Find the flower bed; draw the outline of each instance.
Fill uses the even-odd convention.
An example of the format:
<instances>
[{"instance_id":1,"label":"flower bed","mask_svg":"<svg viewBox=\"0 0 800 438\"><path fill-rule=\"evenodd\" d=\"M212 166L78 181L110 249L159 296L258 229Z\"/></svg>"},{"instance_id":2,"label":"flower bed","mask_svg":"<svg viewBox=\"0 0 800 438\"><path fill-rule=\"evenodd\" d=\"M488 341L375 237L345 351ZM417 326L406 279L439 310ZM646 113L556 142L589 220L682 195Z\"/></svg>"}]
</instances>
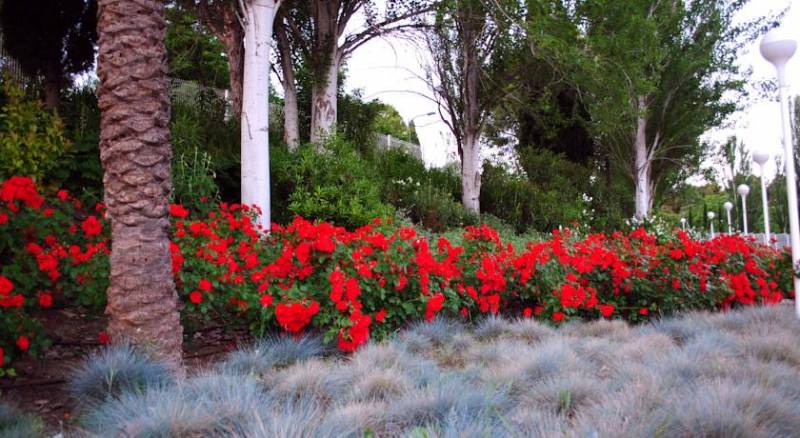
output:
<instances>
[{"instance_id":1,"label":"flower bed","mask_svg":"<svg viewBox=\"0 0 800 438\"><path fill-rule=\"evenodd\" d=\"M787 255L739 236L723 235L709 241L695 241L684 233L656 237L643 229L608 234L584 234L570 231L554 232L549 240L529 243L525 249L504 244L496 231L487 226L465 228L461 242L422 235L414 228L394 225L385 219L352 231L323 222L316 224L298 217L288 226L276 226L265 236L254 225L248 207L222 204L201 218L193 218L182 205L171 206L175 229L171 246L173 267L185 317L220 317L249 325L259 335L278 328L294 334L313 327L346 351L352 351L372 337L382 338L412 320L431 319L441 313L469 319L482 314L504 313L559 322L579 318L622 318L633 322L688 309L712 309L781 301L791 281L791 262ZM47 307L56 299L101 308L107 283L108 228L100 206L88 213L63 190L45 200L28 178L15 177L2 184L0 211L0 256L4 262L0 276L0 347L6 356L40 348L44 344L26 310L36 306Z\"/></svg>"}]
</instances>

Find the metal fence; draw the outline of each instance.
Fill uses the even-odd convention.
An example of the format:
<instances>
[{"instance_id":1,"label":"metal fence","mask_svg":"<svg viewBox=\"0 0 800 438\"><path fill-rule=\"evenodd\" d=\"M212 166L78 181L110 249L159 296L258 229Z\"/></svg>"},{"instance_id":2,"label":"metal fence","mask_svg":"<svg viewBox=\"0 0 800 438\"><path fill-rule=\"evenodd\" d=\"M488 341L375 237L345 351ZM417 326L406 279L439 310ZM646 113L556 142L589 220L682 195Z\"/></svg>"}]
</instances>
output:
<instances>
[{"instance_id":1,"label":"metal fence","mask_svg":"<svg viewBox=\"0 0 800 438\"><path fill-rule=\"evenodd\" d=\"M420 145L398 139L386 134L377 134L377 138L376 141L379 148L386 149L398 148L403 149L411 155L422 161L423 159Z\"/></svg>"}]
</instances>

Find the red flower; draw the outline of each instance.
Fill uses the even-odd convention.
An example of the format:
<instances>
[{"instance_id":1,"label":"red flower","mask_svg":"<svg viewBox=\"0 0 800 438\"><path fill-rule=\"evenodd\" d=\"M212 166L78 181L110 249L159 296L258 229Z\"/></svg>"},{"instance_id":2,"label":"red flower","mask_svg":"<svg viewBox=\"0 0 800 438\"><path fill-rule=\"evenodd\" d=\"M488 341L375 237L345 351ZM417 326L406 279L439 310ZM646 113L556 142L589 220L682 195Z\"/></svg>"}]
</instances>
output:
<instances>
[{"instance_id":1,"label":"red flower","mask_svg":"<svg viewBox=\"0 0 800 438\"><path fill-rule=\"evenodd\" d=\"M86 236L86 237L90 237L95 236L100 234L102 230L102 224L95 216L91 215L84 220L81 225L81 228Z\"/></svg>"},{"instance_id":2,"label":"red flower","mask_svg":"<svg viewBox=\"0 0 800 438\"><path fill-rule=\"evenodd\" d=\"M259 301L262 307L266 307L270 306L273 302L273 297L270 295L265 294L260 297Z\"/></svg>"},{"instance_id":3,"label":"red flower","mask_svg":"<svg viewBox=\"0 0 800 438\"><path fill-rule=\"evenodd\" d=\"M378 322L383 322L387 314L387 310L385 309L380 309L375 315L375 320Z\"/></svg>"},{"instance_id":4,"label":"red flower","mask_svg":"<svg viewBox=\"0 0 800 438\"><path fill-rule=\"evenodd\" d=\"M169 208L170 216L178 218L184 218L188 217L189 213L187 209L183 206L179 204L170 204Z\"/></svg>"},{"instance_id":5,"label":"red flower","mask_svg":"<svg viewBox=\"0 0 800 438\"><path fill-rule=\"evenodd\" d=\"M649 314L649 309L645 307L641 308L640 308L638 312L639 314L645 316Z\"/></svg>"},{"instance_id":6,"label":"red flower","mask_svg":"<svg viewBox=\"0 0 800 438\"><path fill-rule=\"evenodd\" d=\"M189 293L189 301L195 304L199 304L203 301L203 297L201 293L198 291L193 291Z\"/></svg>"},{"instance_id":7,"label":"red flower","mask_svg":"<svg viewBox=\"0 0 800 438\"><path fill-rule=\"evenodd\" d=\"M0 295L3 296L7 296L13 291L14 287L13 283L7 278L5 276L1 275L0 276Z\"/></svg>"},{"instance_id":8,"label":"red flower","mask_svg":"<svg viewBox=\"0 0 800 438\"><path fill-rule=\"evenodd\" d=\"M332 253L335 249L335 244L333 240L327 237L319 237L314 243L314 249L321 252L328 253Z\"/></svg>"},{"instance_id":9,"label":"red flower","mask_svg":"<svg viewBox=\"0 0 800 438\"><path fill-rule=\"evenodd\" d=\"M526 319L527 318L531 317L533 313L533 309L529 307L525 307L523 310L523 315Z\"/></svg>"},{"instance_id":10,"label":"red flower","mask_svg":"<svg viewBox=\"0 0 800 438\"><path fill-rule=\"evenodd\" d=\"M16 343L18 347L21 351L28 351L30 344L29 339L25 336L19 336L16 342Z\"/></svg>"},{"instance_id":11,"label":"red flower","mask_svg":"<svg viewBox=\"0 0 800 438\"><path fill-rule=\"evenodd\" d=\"M0 199L10 205L16 200L23 201L28 208L39 209L44 201L43 197L39 196L34 183L32 179L28 177L13 176L0 185ZM8 207L14 209L11 205Z\"/></svg>"},{"instance_id":12,"label":"red flower","mask_svg":"<svg viewBox=\"0 0 800 438\"><path fill-rule=\"evenodd\" d=\"M102 331L98 333L98 340L100 344L105 345L109 344L110 340L109 336L106 332Z\"/></svg>"},{"instance_id":13,"label":"red flower","mask_svg":"<svg viewBox=\"0 0 800 438\"><path fill-rule=\"evenodd\" d=\"M669 252L669 254L672 259L677 261L684 257L684 252L679 249L674 249Z\"/></svg>"},{"instance_id":14,"label":"red flower","mask_svg":"<svg viewBox=\"0 0 800 438\"><path fill-rule=\"evenodd\" d=\"M204 278L199 281L198 288L203 291L206 292L210 292L212 288L212 283L208 280Z\"/></svg>"},{"instance_id":15,"label":"red flower","mask_svg":"<svg viewBox=\"0 0 800 438\"><path fill-rule=\"evenodd\" d=\"M294 333L300 332L311 320L313 316L319 312L319 303L313 300L306 306L305 301L301 302L295 302L287 304L281 303L277 304L275 310L276 319L280 326L289 332Z\"/></svg>"},{"instance_id":16,"label":"red flower","mask_svg":"<svg viewBox=\"0 0 800 438\"><path fill-rule=\"evenodd\" d=\"M9 217L8 214L4 213L0 213L0 225L2 225L8 222Z\"/></svg>"},{"instance_id":17,"label":"red flower","mask_svg":"<svg viewBox=\"0 0 800 438\"><path fill-rule=\"evenodd\" d=\"M435 318L435 314L442 309L445 298L443 294L437 293L429 298L426 304L425 320L430 322Z\"/></svg>"},{"instance_id":18,"label":"red flower","mask_svg":"<svg viewBox=\"0 0 800 438\"><path fill-rule=\"evenodd\" d=\"M564 320L565 316L564 313L560 312L557 312L553 313L552 318L553 321L557 321L558 322Z\"/></svg>"},{"instance_id":19,"label":"red flower","mask_svg":"<svg viewBox=\"0 0 800 438\"><path fill-rule=\"evenodd\" d=\"M349 278L346 282L344 295L346 300L351 302L356 300L360 294L361 290L357 278Z\"/></svg>"},{"instance_id":20,"label":"red flower","mask_svg":"<svg viewBox=\"0 0 800 438\"><path fill-rule=\"evenodd\" d=\"M350 318L353 320L353 325L348 328L342 328L339 333L338 338L338 346L342 351L349 352L355 351L358 347L366 342L369 338L369 328L371 324L371 318L367 315L354 315Z\"/></svg>"},{"instance_id":21,"label":"red flower","mask_svg":"<svg viewBox=\"0 0 800 438\"><path fill-rule=\"evenodd\" d=\"M0 347L0 369L2 369L4 360L4 352L3 348Z\"/></svg>"},{"instance_id":22,"label":"red flower","mask_svg":"<svg viewBox=\"0 0 800 438\"><path fill-rule=\"evenodd\" d=\"M399 230L399 235L402 240L408 240L413 239L416 235L416 230L413 228L408 227L404 227Z\"/></svg>"},{"instance_id":23,"label":"red flower","mask_svg":"<svg viewBox=\"0 0 800 438\"><path fill-rule=\"evenodd\" d=\"M60 200L65 201L68 199L69 195L67 191L63 189L59 190L58 189L57 196Z\"/></svg>"},{"instance_id":24,"label":"red flower","mask_svg":"<svg viewBox=\"0 0 800 438\"><path fill-rule=\"evenodd\" d=\"M53 296L48 293L42 293L39 298L39 303L40 307L44 308L48 308L52 306L52 297Z\"/></svg>"},{"instance_id":25,"label":"red flower","mask_svg":"<svg viewBox=\"0 0 800 438\"><path fill-rule=\"evenodd\" d=\"M615 309L614 305L610 304L602 304L598 306L601 315L605 318L610 318L613 314L615 310Z\"/></svg>"}]
</instances>

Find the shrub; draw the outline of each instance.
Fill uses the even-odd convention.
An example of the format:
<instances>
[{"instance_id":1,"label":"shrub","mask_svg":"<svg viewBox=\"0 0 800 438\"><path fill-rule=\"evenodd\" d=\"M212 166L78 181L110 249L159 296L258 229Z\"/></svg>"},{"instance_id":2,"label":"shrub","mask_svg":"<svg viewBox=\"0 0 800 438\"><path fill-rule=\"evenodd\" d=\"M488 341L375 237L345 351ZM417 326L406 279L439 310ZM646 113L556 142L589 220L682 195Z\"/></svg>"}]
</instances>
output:
<instances>
[{"instance_id":1,"label":"shrub","mask_svg":"<svg viewBox=\"0 0 800 438\"><path fill-rule=\"evenodd\" d=\"M360 156L349 144L334 138L329 141L321 151L311 144L300 148L293 160L291 174L293 190L290 194L288 208L293 214L330 221L348 227L358 227L369 223L373 218L391 216L393 212L392 206L381 202L378 170Z\"/></svg>"},{"instance_id":2,"label":"shrub","mask_svg":"<svg viewBox=\"0 0 800 438\"><path fill-rule=\"evenodd\" d=\"M176 287L184 302L184 322L213 317L248 325L258 335L279 328L294 335L309 329L321 332L326 343L334 340L342 351L352 352L371 338L382 339L412 321L432 321L439 315L455 319L468 319L497 313L559 323L587 319L616 319L636 322L693 309L711 310L759 304L774 304L790 296L791 278L782 272L789 254L756 243L746 237L726 235L707 241L696 241L683 232L658 237L639 227L629 232L586 234L568 229L553 232L548 239L514 246L502 241L498 232L486 224L467 227L460 233L437 236L379 219L350 231L327 222L313 223L298 217L285 226L275 225L267 236L258 231L249 207L222 203L204 215L192 215L183 205L170 206L175 223L171 248ZM0 211L0 255L8 262L1 267L0 347L8 357L26 349L39 350L42 341L28 312L31 308L51 306L53 299L100 308L104 300L108 269L108 227L99 212L86 211L66 192L45 199L29 178L16 177L2 183ZM361 205L335 214L360 223L371 208ZM454 337L444 360L461 360L460 347L468 337ZM530 332L521 336L541 336L542 328L530 327ZM586 330L603 331L602 325Z\"/></svg>"},{"instance_id":3,"label":"shrub","mask_svg":"<svg viewBox=\"0 0 800 438\"><path fill-rule=\"evenodd\" d=\"M2 92L5 96L5 103L0 109L0 157L0 179L4 179L17 175L28 175L40 181L56 165L63 153L69 150L69 144L63 134L63 127L59 118L43 108L40 102L26 99L23 90L8 77L2 80Z\"/></svg>"},{"instance_id":4,"label":"shrub","mask_svg":"<svg viewBox=\"0 0 800 438\"><path fill-rule=\"evenodd\" d=\"M146 354L126 344L121 344L92 355L72 371L68 386L69 391L73 398L83 405L94 406L101 404L111 399L116 399L125 394L141 394L152 388L161 388L174 383L171 371L163 364L153 360Z\"/></svg>"}]
</instances>

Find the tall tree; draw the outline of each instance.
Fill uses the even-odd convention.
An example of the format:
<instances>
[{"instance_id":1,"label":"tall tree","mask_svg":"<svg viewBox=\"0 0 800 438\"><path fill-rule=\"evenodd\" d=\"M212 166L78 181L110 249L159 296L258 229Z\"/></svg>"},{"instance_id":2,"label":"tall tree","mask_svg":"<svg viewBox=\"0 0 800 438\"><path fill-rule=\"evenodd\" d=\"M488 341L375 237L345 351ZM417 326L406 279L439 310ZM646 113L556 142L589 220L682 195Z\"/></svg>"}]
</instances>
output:
<instances>
[{"instance_id":1,"label":"tall tree","mask_svg":"<svg viewBox=\"0 0 800 438\"><path fill-rule=\"evenodd\" d=\"M163 2L155 0L99 0L98 100L101 111L100 153L104 171L104 197L111 225L112 238L107 313L110 317L109 332L114 341L128 340L153 349L160 357L177 368L181 361L182 330L178 309L178 299L173 279L169 246L169 196L171 189L169 126L170 111L167 78L167 62L164 41L166 27Z\"/></svg>"},{"instance_id":2,"label":"tall tree","mask_svg":"<svg viewBox=\"0 0 800 438\"><path fill-rule=\"evenodd\" d=\"M374 0L289 0L284 17L289 41L296 45L295 49L300 55L312 77L311 121L310 140L316 144L332 133L337 119L337 93L339 82L339 71L346 59L362 45L374 38L415 28L421 25L413 19L431 8L435 0L388 0L381 2ZM353 30L351 24L359 15L364 17L364 25ZM281 57L283 71L293 67L290 57ZM380 8L379 3L385 3Z\"/></svg>"},{"instance_id":3,"label":"tall tree","mask_svg":"<svg viewBox=\"0 0 800 438\"><path fill-rule=\"evenodd\" d=\"M506 55L510 37L508 23L494 15L492 7L484 2L476 0L450 1L441 2L435 14L435 21L424 36L433 60L427 71L427 78L442 117L455 139L461 164L462 200L464 207L476 213L480 213L481 159L481 134L489 114L504 97L509 77Z\"/></svg>"},{"instance_id":4,"label":"tall tree","mask_svg":"<svg viewBox=\"0 0 800 438\"><path fill-rule=\"evenodd\" d=\"M231 109L235 117L240 117L242 109L244 68L244 34L245 30L240 19L240 7L236 0L177 0L178 5L190 11L194 11L202 24L208 28L223 44L228 61L228 77L231 96Z\"/></svg>"},{"instance_id":5,"label":"tall tree","mask_svg":"<svg viewBox=\"0 0 800 438\"><path fill-rule=\"evenodd\" d=\"M0 5L0 26L3 30L3 41L7 53L17 60L25 74L32 77L40 76L44 77L45 104L51 109L57 109L60 102L60 92L67 83L68 76L86 71L93 66L95 53L97 13L97 0L4 0Z\"/></svg>"},{"instance_id":6,"label":"tall tree","mask_svg":"<svg viewBox=\"0 0 800 438\"><path fill-rule=\"evenodd\" d=\"M242 24L244 28L245 46L243 85L245 91L242 102L241 127L241 199L243 204L257 206L261 211L258 222L265 230L269 230L271 223L269 149L269 84L272 40L274 19L280 5L281 0L240 0Z\"/></svg>"},{"instance_id":7,"label":"tall tree","mask_svg":"<svg viewBox=\"0 0 800 438\"><path fill-rule=\"evenodd\" d=\"M575 19L585 38L582 45L584 65L586 101L599 142L627 170L635 189L635 214L639 219L648 216L656 196L667 189L677 174L687 175L696 171L704 148L699 138L707 130L721 124L729 114L737 109L737 101L726 97L728 93L742 91L744 75L735 62L742 47L752 41L766 26L768 18L742 23L734 18L749 0L634 0L623 2L612 0L586 0L577 2Z\"/></svg>"}]
</instances>

